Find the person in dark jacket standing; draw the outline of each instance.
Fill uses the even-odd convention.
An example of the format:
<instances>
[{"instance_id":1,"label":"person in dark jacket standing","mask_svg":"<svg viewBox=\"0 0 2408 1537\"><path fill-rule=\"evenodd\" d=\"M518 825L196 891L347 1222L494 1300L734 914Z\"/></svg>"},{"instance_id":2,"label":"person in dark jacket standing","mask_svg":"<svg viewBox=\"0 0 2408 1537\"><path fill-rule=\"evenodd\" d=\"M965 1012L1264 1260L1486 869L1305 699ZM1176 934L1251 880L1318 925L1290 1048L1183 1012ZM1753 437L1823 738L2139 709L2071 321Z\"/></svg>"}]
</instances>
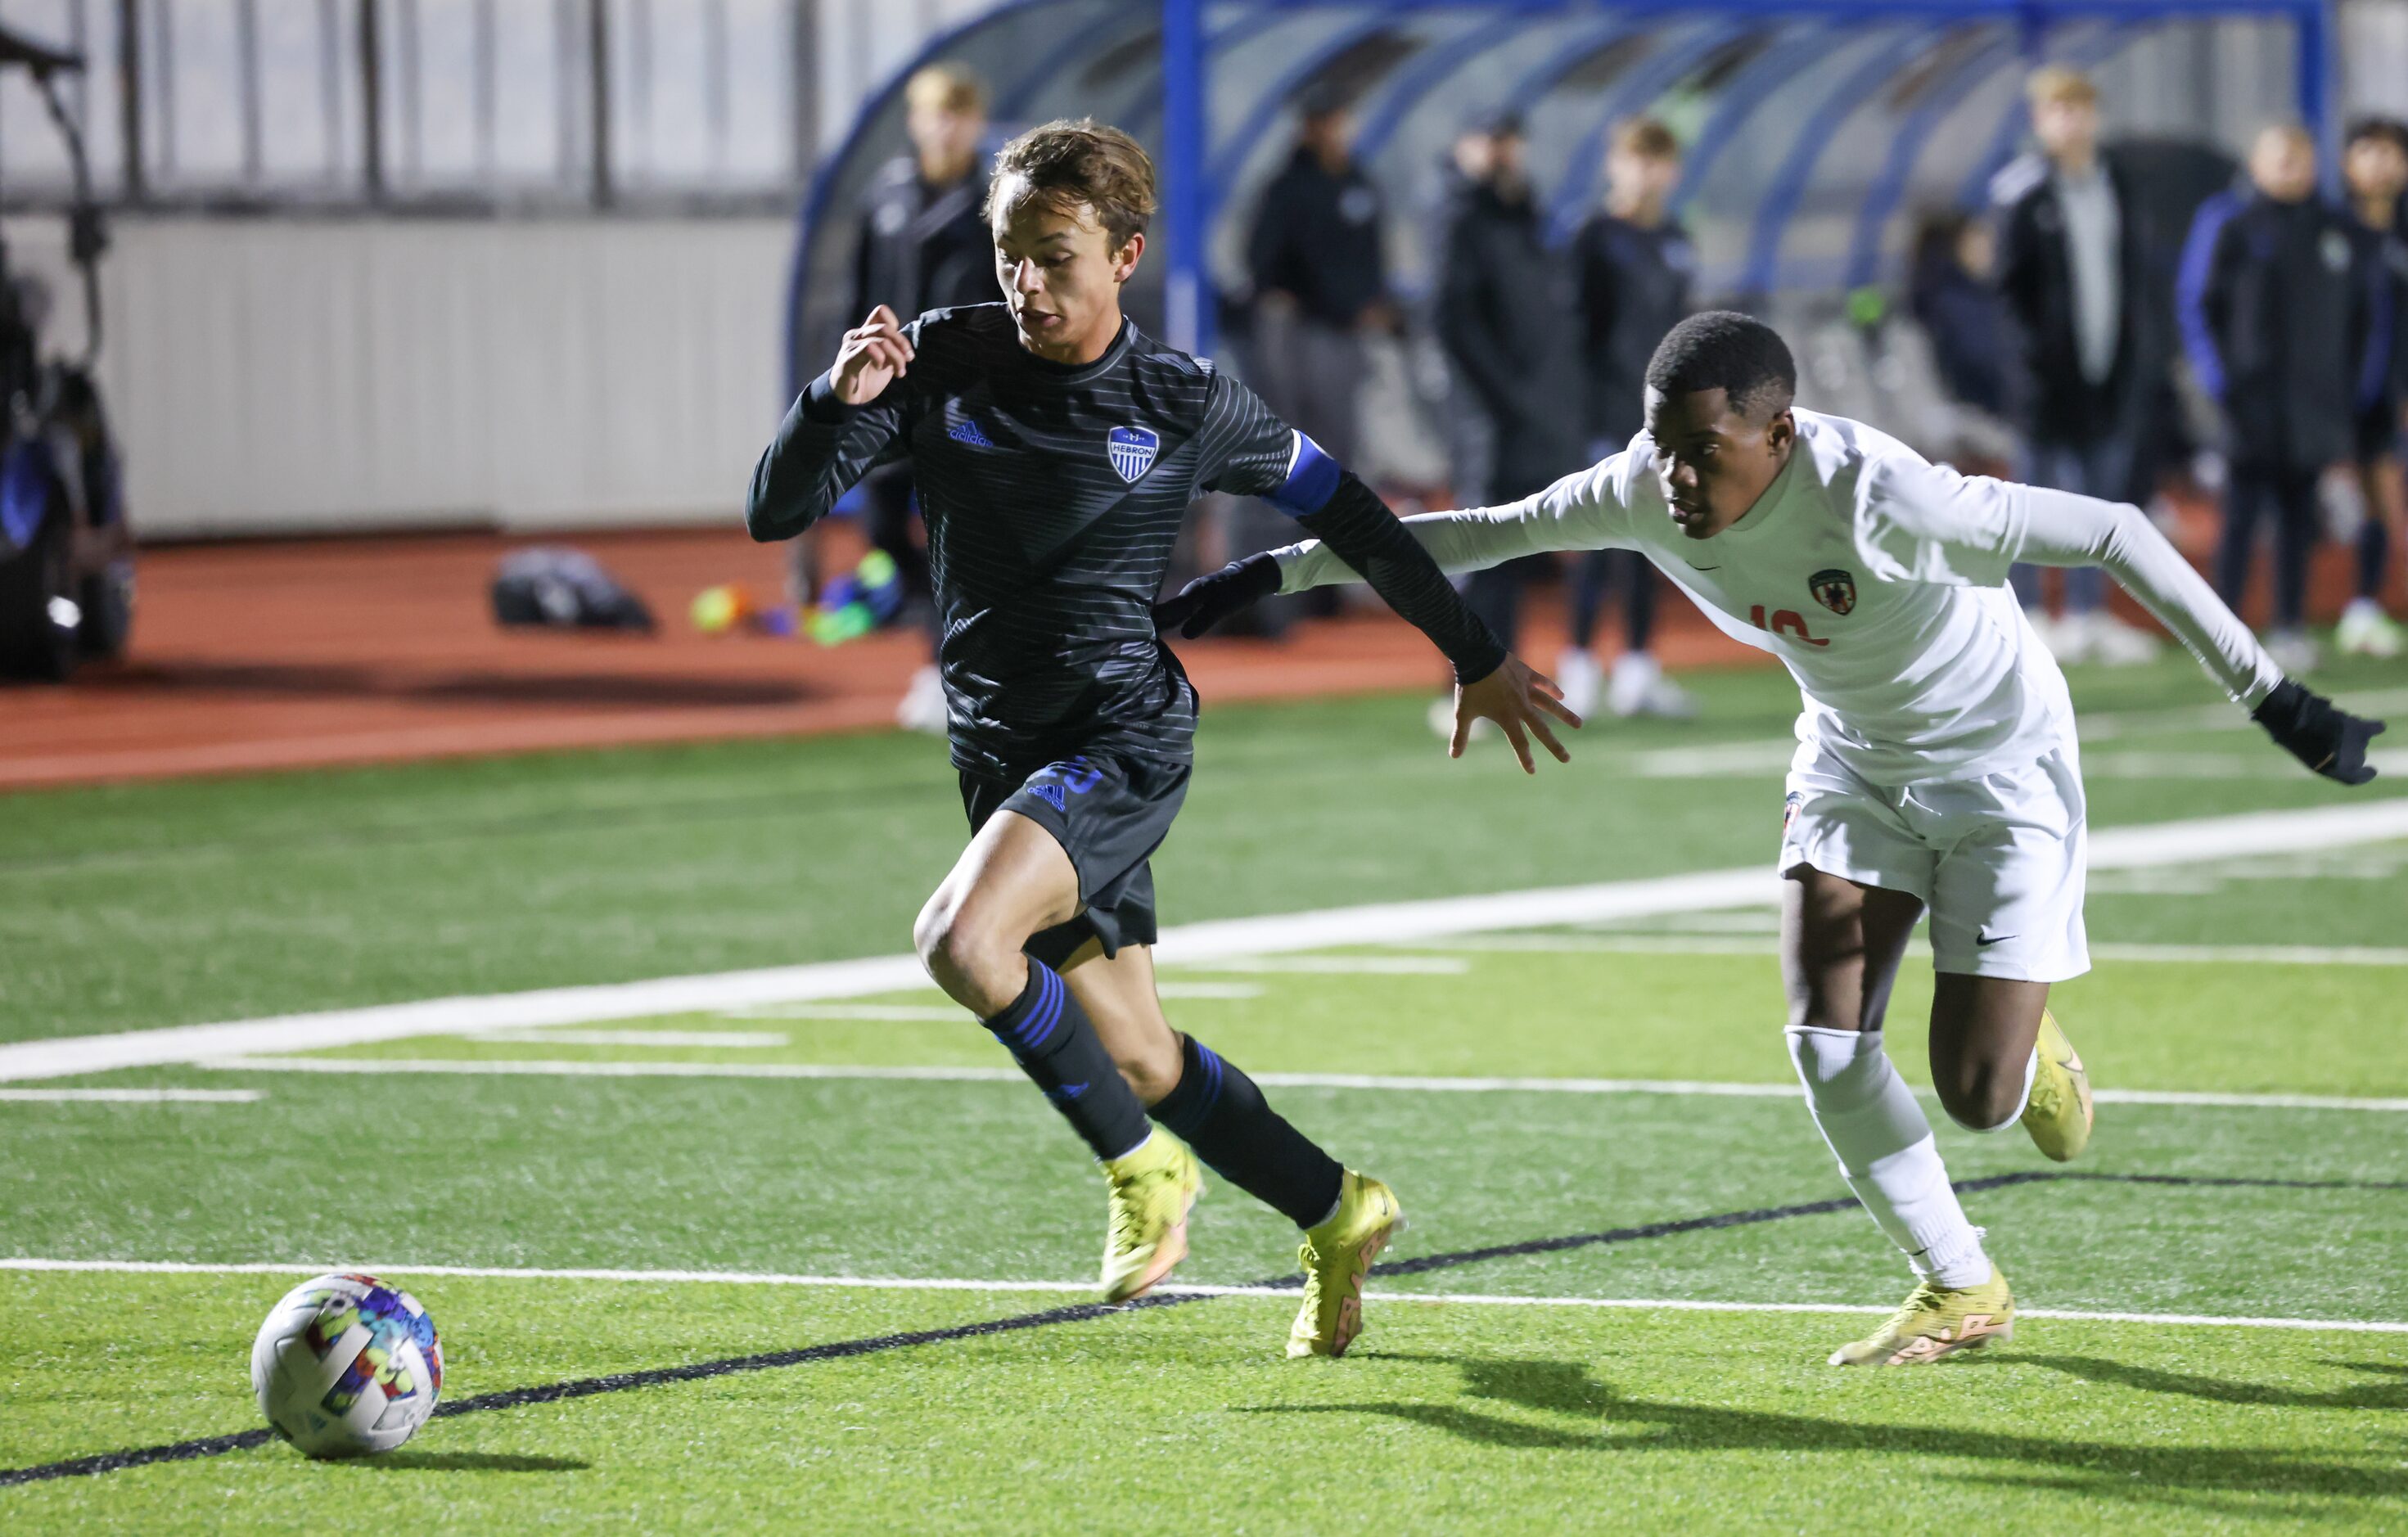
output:
<instances>
[{"instance_id":1,"label":"person in dark jacket standing","mask_svg":"<svg viewBox=\"0 0 2408 1537\"><path fill-rule=\"evenodd\" d=\"M1684 165L1678 140L1662 122L1643 117L1619 124L1608 144L1606 205L1582 226L1573 247L1585 368L1584 434L1587 458L1598 462L1621 451L1643 425L1644 371L1658 341L1690 311L1698 253L1689 234L1669 210ZM1663 676L1651 648L1658 577L1652 565L1633 551L1596 551L1584 555L1574 569L1570 647L1557 660L1555 679L1582 712L1593 706L1604 677L1590 647L1607 588L1619 589L1624 604L1625 645L1613 667L1607 702L1616 715L1688 716L1695 709L1686 693Z\"/></svg>"},{"instance_id":2,"label":"person in dark jacket standing","mask_svg":"<svg viewBox=\"0 0 2408 1537\"><path fill-rule=\"evenodd\" d=\"M853 272L852 314L866 314L882 304L907 315L997 300L992 242L982 213L988 180L980 158L988 128L983 88L976 77L956 66L938 65L918 70L905 84L906 129L911 151L881 166L863 195ZM894 561L905 608L932 614L933 593L925 553L914 531L915 505L910 467L897 463L865 476L840 510L857 515L868 542ZM932 661L917 671L896 712L905 728L935 734L946 730L945 702L939 668ZM807 601L821 588L817 542L807 537L796 541L796 588Z\"/></svg>"},{"instance_id":3,"label":"person in dark jacket standing","mask_svg":"<svg viewBox=\"0 0 2408 1537\"><path fill-rule=\"evenodd\" d=\"M2402 200L2408 197L2408 124L2386 118L2367 118L2353 125L2344 147L2344 180L2360 228L2359 257L2365 275L2371 316L2358 383L2355 459L2366 513L2358 530L2357 588L2336 628L2336 644L2343 653L2389 658L2408 650L2408 634L2384 611L2383 601L2392 543L2408 534L2408 487L2403 487L2401 451L2403 400L2408 402L2408 218L2403 218Z\"/></svg>"},{"instance_id":4,"label":"person in dark jacket standing","mask_svg":"<svg viewBox=\"0 0 2408 1537\"><path fill-rule=\"evenodd\" d=\"M2026 93L2040 154L2010 165L1992 186L2002 211L1998 256L2000 291L2021 337L2020 417L2026 443L2025 479L2031 484L2119 502L2132 500L2135 456L2159 356L2149 320L2146 220L2128 177L2100 152L2098 91L2086 75L2053 65L2033 72ZM2153 637L2114 618L2107 610L2104 572L2085 568L2065 572L2063 617L2052 622L2042 614L2037 567L2017 566L2012 582L2035 627L2060 660L2130 665L2148 661L2158 649Z\"/></svg>"},{"instance_id":5,"label":"person in dark jacket standing","mask_svg":"<svg viewBox=\"0 0 2408 1537\"><path fill-rule=\"evenodd\" d=\"M2185 339L2199 383L2221 406L2226 419L2229 476L2215 579L2226 603L2239 611L2260 522L2275 524L2274 626L2267 649L2288 673L2306 672L2318 659L2304 625L2309 560L2319 528L2318 479L2326 467L2353 459L2357 375L2370 316L2357 234L2346 215L2318 200L2315 147L2303 128L2281 124L2261 131L2248 158L2250 191L2223 194L2200 207L2185 250L2176 296Z\"/></svg>"},{"instance_id":6,"label":"person in dark jacket standing","mask_svg":"<svg viewBox=\"0 0 2408 1537\"><path fill-rule=\"evenodd\" d=\"M1452 212L1444 237L1436 314L1438 335L1461 384L1457 397L1486 419L1492 447L1485 485L1467 489L1487 506L1516 500L1584 466L1582 412L1584 388L1575 281L1566 255L1549 247L1526 164L1526 136L1519 117L1509 115L1492 123L1485 177L1467 186ZM1513 643L1520 589L1541 556L1477 571L1465 586L1467 603L1510 648Z\"/></svg>"},{"instance_id":7,"label":"person in dark jacket standing","mask_svg":"<svg viewBox=\"0 0 2408 1537\"><path fill-rule=\"evenodd\" d=\"M1909 281L1909 311L1927 335L1941 384L1951 400L1992 417L2005 417L2009 408L2007 325L1991 275L1996 267L1995 236L1988 223L1952 209L1925 217L1914 239Z\"/></svg>"},{"instance_id":8,"label":"person in dark jacket standing","mask_svg":"<svg viewBox=\"0 0 2408 1537\"><path fill-rule=\"evenodd\" d=\"M1361 332L1387 315L1381 198L1352 155L1353 118L1343 98L1323 93L1306 103L1295 153L1264 192L1248 241L1248 263L1254 297L1258 386L1267 403L1343 463L1356 458L1360 434L1357 397L1365 366Z\"/></svg>"},{"instance_id":9,"label":"person in dark jacket standing","mask_svg":"<svg viewBox=\"0 0 2408 1537\"><path fill-rule=\"evenodd\" d=\"M916 72L906 85L906 128L912 151L882 166L864 195L854 266L854 309L862 313L882 302L907 314L995 301L997 292L990 237L980 213L988 185L979 156L987 130L984 90L975 77L953 65L932 65Z\"/></svg>"}]
</instances>

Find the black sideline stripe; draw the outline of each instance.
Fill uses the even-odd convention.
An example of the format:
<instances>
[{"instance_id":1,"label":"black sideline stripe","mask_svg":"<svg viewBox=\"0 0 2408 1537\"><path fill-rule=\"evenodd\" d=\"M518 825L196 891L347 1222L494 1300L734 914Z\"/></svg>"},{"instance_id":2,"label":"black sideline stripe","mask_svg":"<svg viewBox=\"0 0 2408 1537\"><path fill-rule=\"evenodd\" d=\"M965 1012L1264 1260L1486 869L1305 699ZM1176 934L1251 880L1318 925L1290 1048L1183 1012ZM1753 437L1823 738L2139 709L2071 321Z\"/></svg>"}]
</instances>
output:
<instances>
[{"instance_id":1,"label":"black sideline stripe","mask_svg":"<svg viewBox=\"0 0 2408 1537\"><path fill-rule=\"evenodd\" d=\"M1140 1310L1211 1300L1220 1294L1172 1291L1125 1304L1076 1304L951 1328L897 1333L720 1360L586 1378L484 1394L437 1405L436 1417L561 1401L602 1394L863 1356L909 1347L1011 1333ZM1850 1210L1858 1204L1850 1197L1641 1225L1596 1232L1451 1252L1378 1265L1371 1273L1381 1276L1421 1274L1499 1258L1641 1241L1691 1232L1715 1230ZM0 1487L65 1477L95 1475L159 1463L198 1459L265 1445L275 1439L265 1429L0 1471ZM2229 1177L2025 1171L1953 1182L1959 1194L2039 1183L2071 1181L2229 1187L2403 1189L2408 1182L2296 1181ZM1297 1289L1302 1279L1290 1274L1248 1284L1255 1289Z\"/></svg>"}]
</instances>

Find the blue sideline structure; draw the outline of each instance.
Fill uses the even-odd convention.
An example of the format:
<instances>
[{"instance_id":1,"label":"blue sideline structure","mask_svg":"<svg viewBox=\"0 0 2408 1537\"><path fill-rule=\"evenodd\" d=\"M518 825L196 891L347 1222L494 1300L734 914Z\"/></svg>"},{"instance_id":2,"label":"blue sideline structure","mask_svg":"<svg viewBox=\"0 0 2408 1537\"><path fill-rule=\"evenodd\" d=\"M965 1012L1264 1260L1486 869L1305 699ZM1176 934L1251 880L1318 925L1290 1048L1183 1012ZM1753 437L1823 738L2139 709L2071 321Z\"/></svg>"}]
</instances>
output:
<instances>
[{"instance_id":1,"label":"blue sideline structure","mask_svg":"<svg viewBox=\"0 0 2408 1537\"><path fill-rule=\"evenodd\" d=\"M804 204L789 297L787 339L796 384L815 371L853 316L843 312L857 200L875 168L903 151L901 82L927 63L960 63L989 83L1000 133L1056 116L1092 115L1129 129L1157 155L1165 206L1130 308L1177 346L1209 352L1216 330L1216 273L1235 278L1254 193L1289 155L1297 101L1325 83L1348 93L1358 117L1357 155L1385 192L1393 264L1408 290L1426 277L1445 148L1463 129L1515 107L1528 124L1532 170L1558 237L1574 229L1600 194L1602 149L1613 122L1644 109L1669 119L1690 149L1677 204L1701 244L1704 293L1727 296L1844 291L1895 270L1914 208L1979 204L2026 129L2021 78L2046 60L2110 72L2157 57L2160 77L2243 28L2258 56L2287 51L2288 63L2213 104L2228 149L2266 118L2294 117L2336 149L2334 25L2327 0L1696 0L1677 5L1606 0L1009 0L935 39L872 98L839 148L819 166Z\"/></svg>"}]
</instances>

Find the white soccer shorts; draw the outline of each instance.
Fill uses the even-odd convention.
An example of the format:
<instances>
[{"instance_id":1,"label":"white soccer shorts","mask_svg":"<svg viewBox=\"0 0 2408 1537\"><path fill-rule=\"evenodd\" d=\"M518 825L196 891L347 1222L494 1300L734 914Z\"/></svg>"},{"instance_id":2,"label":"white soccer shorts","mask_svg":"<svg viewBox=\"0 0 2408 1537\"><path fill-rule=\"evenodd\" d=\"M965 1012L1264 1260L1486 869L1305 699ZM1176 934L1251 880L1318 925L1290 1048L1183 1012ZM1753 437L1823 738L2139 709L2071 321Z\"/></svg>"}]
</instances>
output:
<instances>
[{"instance_id":1,"label":"white soccer shorts","mask_svg":"<svg viewBox=\"0 0 2408 1537\"><path fill-rule=\"evenodd\" d=\"M2070 740L2030 764L1971 779L1934 781L1894 789L1873 785L1846 768L1816 742L1801 742L1790 770L1779 869L1784 876L1807 866L1858 883L1914 894L1928 905L1935 968L1938 971L2043 982L2066 981L2090 969L2083 914L2086 863L2086 811L2076 747Z\"/></svg>"}]
</instances>

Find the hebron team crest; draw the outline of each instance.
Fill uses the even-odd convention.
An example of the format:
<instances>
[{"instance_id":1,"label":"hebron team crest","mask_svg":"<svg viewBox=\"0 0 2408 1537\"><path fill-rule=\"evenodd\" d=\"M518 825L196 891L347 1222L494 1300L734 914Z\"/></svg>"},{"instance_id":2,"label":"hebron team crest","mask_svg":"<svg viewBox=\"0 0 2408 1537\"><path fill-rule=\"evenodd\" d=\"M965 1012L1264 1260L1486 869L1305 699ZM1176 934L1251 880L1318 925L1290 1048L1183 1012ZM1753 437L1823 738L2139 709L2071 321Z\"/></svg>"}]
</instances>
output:
<instances>
[{"instance_id":1,"label":"hebron team crest","mask_svg":"<svg viewBox=\"0 0 2408 1537\"><path fill-rule=\"evenodd\" d=\"M1125 481L1133 482L1145 474L1156 458L1160 440L1154 432L1143 428L1122 426L1111 429L1108 435L1108 453L1112 467Z\"/></svg>"},{"instance_id":2,"label":"hebron team crest","mask_svg":"<svg viewBox=\"0 0 2408 1537\"><path fill-rule=\"evenodd\" d=\"M1852 573L1842 568L1828 568L1815 573L1809 579L1810 593L1822 606L1838 615L1845 616L1851 612L1856 603L1856 592Z\"/></svg>"}]
</instances>

